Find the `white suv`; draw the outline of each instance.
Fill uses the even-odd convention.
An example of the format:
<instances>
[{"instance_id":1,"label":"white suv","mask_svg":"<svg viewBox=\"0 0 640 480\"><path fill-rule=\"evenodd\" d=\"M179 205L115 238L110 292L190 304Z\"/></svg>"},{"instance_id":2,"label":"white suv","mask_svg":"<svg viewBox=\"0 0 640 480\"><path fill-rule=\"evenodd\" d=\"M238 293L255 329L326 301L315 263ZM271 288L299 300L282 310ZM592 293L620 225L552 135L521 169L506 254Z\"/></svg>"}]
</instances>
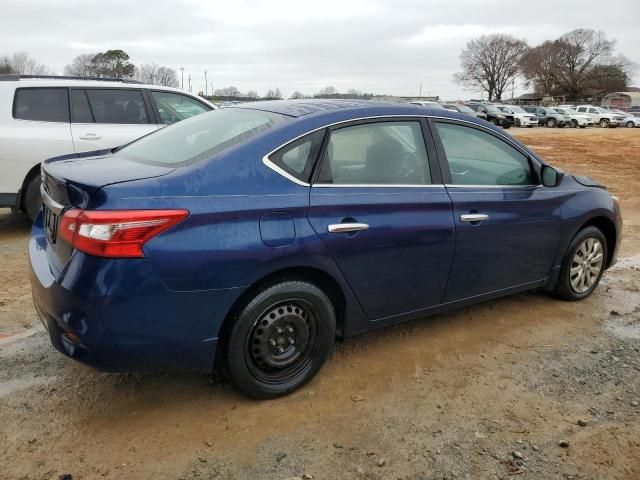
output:
<instances>
[{"instance_id":1,"label":"white suv","mask_svg":"<svg viewBox=\"0 0 640 480\"><path fill-rule=\"evenodd\" d=\"M514 116L515 125L518 127L526 127L530 128L538 125L538 120L537 116L533 114L528 112L520 107L515 105L496 105L500 110L506 113L510 114Z\"/></svg>"},{"instance_id":2,"label":"white suv","mask_svg":"<svg viewBox=\"0 0 640 480\"><path fill-rule=\"evenodd\" d=\"M61 155L115 148L164 126L216 108L203 99L176 89L144 84L130 80L86 79L79 77L41 77L10 75L0 75L0 206L25 211L33 220L40 208L40 164L43 160Z\"/></svg>"},{"instance_id":3,"label":"white suv","mask_svg":"<svg viewBox=\"0 0 640 480\"><path fill-rule=\"evenodd\" d=\"M582 105L575 108L578 113L587 114L593 119L593 123L598 125L603 128L610 127L618 127L624 119L623 115L616 114L606 109L589 105Z\"/></svg>"},{"instance_id":4,"label":"white suv","mask_svg":"<svg viewBox=\"0 0 640 480\"><path fill-rule=\"evenodd\" d=\"M574 108L566 107L554 107L555 110L559 112L569 116L571 120L570 125L571 128L577 128L575 127L585 128L588 126L593 125L593 118L589 114L583 113L578 113Z\"/></svg>"}]
</instances>

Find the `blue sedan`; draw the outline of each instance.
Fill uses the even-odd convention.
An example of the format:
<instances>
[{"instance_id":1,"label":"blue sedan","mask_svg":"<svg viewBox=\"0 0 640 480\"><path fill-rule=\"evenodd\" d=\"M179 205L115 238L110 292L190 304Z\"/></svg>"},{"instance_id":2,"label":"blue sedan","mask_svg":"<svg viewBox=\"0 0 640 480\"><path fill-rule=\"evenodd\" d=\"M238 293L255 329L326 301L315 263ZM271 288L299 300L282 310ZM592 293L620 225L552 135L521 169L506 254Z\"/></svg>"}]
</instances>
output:
<instances>
[{"instance_id":1,"label":"blue sedan","mask_svg":"<svg viewBox=\"0 0 640 480\"><path fill-rule=\"evenodd\" d=\"M592 179L564 174L498 128L457 112L412 105L343 101L271 101L241 105L193 117L117 149L56 158L45 162L42 169L43 210L33 227L29 247L34 303L57 351L102 370L176 369L221 370L238 389L256 398L269 398L289 393L311 380L327 359L337 338L526 290L542 289L566 300L582 300L594 291L604 271L614 264L621 237L621 217L617 199Z\"/></svg>"}]
</instances>

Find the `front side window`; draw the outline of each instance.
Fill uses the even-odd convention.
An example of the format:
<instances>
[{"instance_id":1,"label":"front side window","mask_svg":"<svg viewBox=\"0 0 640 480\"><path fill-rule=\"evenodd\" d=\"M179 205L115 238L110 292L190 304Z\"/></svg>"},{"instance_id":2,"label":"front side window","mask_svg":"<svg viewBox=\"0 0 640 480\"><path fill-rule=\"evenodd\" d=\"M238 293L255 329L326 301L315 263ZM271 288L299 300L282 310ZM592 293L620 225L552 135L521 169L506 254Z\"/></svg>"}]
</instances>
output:
<instances>
[{"instance_id":1,"label":"front side window","mask_svg":"<svg viewBox=\"0 0 640 480\"><path fill-rule=\"evenodd\" d=\"M88 89L87 94L96 123L121 124L147 124L149 121L141 91L137 90L115 89L107 89L103 90L95 89Z\"/></svg>"},{"instance_id":2,"label":"front side window","mask_svg":"<svg viewBox=\"0 0 640 480\"><path fill-rule=\"evenodd\" d=\"M119 150L119 154L132 161L148 164L175 167L191 164L208 159L217 154L267 130L275 125L286 121L286 117L279 114L254 110L234 109L230 108L210 112L205 115L199 115L162 129L143 137Z\"/></svg>"},{"instance_id":3,"label":"front side window","mask_svg":"<svg viewBox=\"0 0 640 480\"><path fill-rule=\"evenodd\" d=\"M162 91L152 91L151 94L156 104L161 121L164 125L169 125L193 116L209 111L210 109L203 104L189 97L180 94Z\"/></svg>"},{"instance_id":4,"label":"front side window","mask_svg":"<svg viewBox=\"0 0 640 480\"><path fill-rule=\"evenodd\" d=\"M474 128L448 123L436 122L437 131L443 145L454 185L530 185L534 184L533 176L528 158L510 145L490 134Z\"/></svg>"},{"instance_id":5,"label":"front side window","mask_svg":"<svg viewBox=\"0 0 640 480\"><path fill-rule=\"evenodd\" d=\"M55 122L69 122L69 106L67 88L23 88L16 90L14 105L14 118L24 120Z\"/></svg>"},{"instance_id":6,"label":"front side window","mask_svg":"<svg viewBox=\"0 0 640 480\"><path fill-rule=\"evenodd\" d=\"M419 185L432 183L425 145L420 122L389 122L371 123L341 128L332 132L326 150L318 182L328 184L357 185Z\"/></svg>"}]
</instances>

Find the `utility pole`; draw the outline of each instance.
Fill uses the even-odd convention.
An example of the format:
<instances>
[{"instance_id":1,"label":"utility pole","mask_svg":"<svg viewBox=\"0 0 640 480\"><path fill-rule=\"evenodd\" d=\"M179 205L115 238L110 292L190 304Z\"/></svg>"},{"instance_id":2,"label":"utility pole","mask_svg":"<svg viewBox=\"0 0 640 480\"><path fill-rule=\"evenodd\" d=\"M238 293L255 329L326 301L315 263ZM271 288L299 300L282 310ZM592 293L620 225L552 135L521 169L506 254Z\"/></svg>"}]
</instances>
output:
<instances>
[{"instance_id":1,"label":"utility pole","mask_svg":"<svg viewBox=\"0 0 640 480\"><path fill-rule=\"evenodd\" d=\"M515 79L512 79L512 83L511 96L511 101L513 104L514 96L514 89Z\"/></svg>"},{"instance_id":2,"label":"utility pole","mask_svg":"<svg viewBox=\"0 0 640 480\"><path fill-rule=\"evenodd\" d=\"M210 82L211 92L211 93L212 98L214 94L213 83L213 82Z\"/></svg>"},{"instance_id":3,"label":"utility pole","mask_svg":"<svg viewBox=\"0 0 640 480\"><path fill-rule=\"evenodd\" d=\"M191 92L191 74L189 74L188 77L188 90L190 94Z\"/></svg>"},{"instance_id":4,"label":"utility pole","mask_svg":"<svg viewBox=\"0 0 640 480\"><path fill-rule=\"evenodd\" d=\"M205 97L209 96L208 95L208 87L207 76L207 72L205 69L204 73L205 81Z\"/></svg>"},{"instance_id":5,"label":"utility pole","mask_svg":"<svg viewBox=\"0 0 640 480\"><path fill-rule=\"evenodd\" d=\"M180 67L179 69L181 70L181 89L184 90L184 67Z\"/></svg>"}]
</instances>

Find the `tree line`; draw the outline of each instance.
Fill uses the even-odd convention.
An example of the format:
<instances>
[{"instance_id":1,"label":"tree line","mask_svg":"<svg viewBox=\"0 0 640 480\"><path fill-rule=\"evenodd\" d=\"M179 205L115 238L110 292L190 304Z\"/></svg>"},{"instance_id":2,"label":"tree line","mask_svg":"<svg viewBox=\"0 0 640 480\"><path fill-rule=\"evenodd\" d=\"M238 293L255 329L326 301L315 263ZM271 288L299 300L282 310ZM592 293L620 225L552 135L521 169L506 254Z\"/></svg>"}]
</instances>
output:
<instances>
[{"instance_id":1,"label":"tree line","mask_svg":"<svg viewBox=\"0 0 640 480\"><path fill-rule=\"evenodd\" d=\"M64 69L64 75L103 78L129 78L141 81L145 83L174 87L179 87L178 76L176 70L165 66L160 66L155 63L143 64L137 66L131 63L129 55L122 50L116 49L103 52L77 55ZM0 57L0 74L41 75L53 75L52 70L34 59L27 52L20 52Z\"/></svg>"},{"instance_id":2,"label":"tree line","mask_svg":"<svg viewBox=\"0 0 640 480\"><path fill-rule=\"evenodd\" d=\"M209 98L213 100L269 100L284 99L284 96L278 87L267 90L264 96L260 96L255 90L251 90L245 93L241 92L238 88L231 86L215 90ZM366 93L356 89L348 89L345 93L340 93L334 86L327 86L313 94L305 94L298 90L295 91L287 98L292 99L320 99L324 98L341 99L370 99L374 97L374 93Z\"/></svg>"},{"instance_id":3,"label":"tree line","mask_svg":"<svg viewBox=\"0 0 640 480\"><path fill-rule=\"evenodd\" d=\"M460 56L462 70L454 75L454 81L471 90L486 92L489 101L500 100L507 90L512 88L517 80L540 95L564 96L569 100L580 100L626 89L636 66L621 54L615 54L615 40L609 39L604 32L590 29L575 29L554 40L548 40L537 46L532 47L524 40L505 34L485 35L469 41Z\"/></svg>"}]
</instances>

